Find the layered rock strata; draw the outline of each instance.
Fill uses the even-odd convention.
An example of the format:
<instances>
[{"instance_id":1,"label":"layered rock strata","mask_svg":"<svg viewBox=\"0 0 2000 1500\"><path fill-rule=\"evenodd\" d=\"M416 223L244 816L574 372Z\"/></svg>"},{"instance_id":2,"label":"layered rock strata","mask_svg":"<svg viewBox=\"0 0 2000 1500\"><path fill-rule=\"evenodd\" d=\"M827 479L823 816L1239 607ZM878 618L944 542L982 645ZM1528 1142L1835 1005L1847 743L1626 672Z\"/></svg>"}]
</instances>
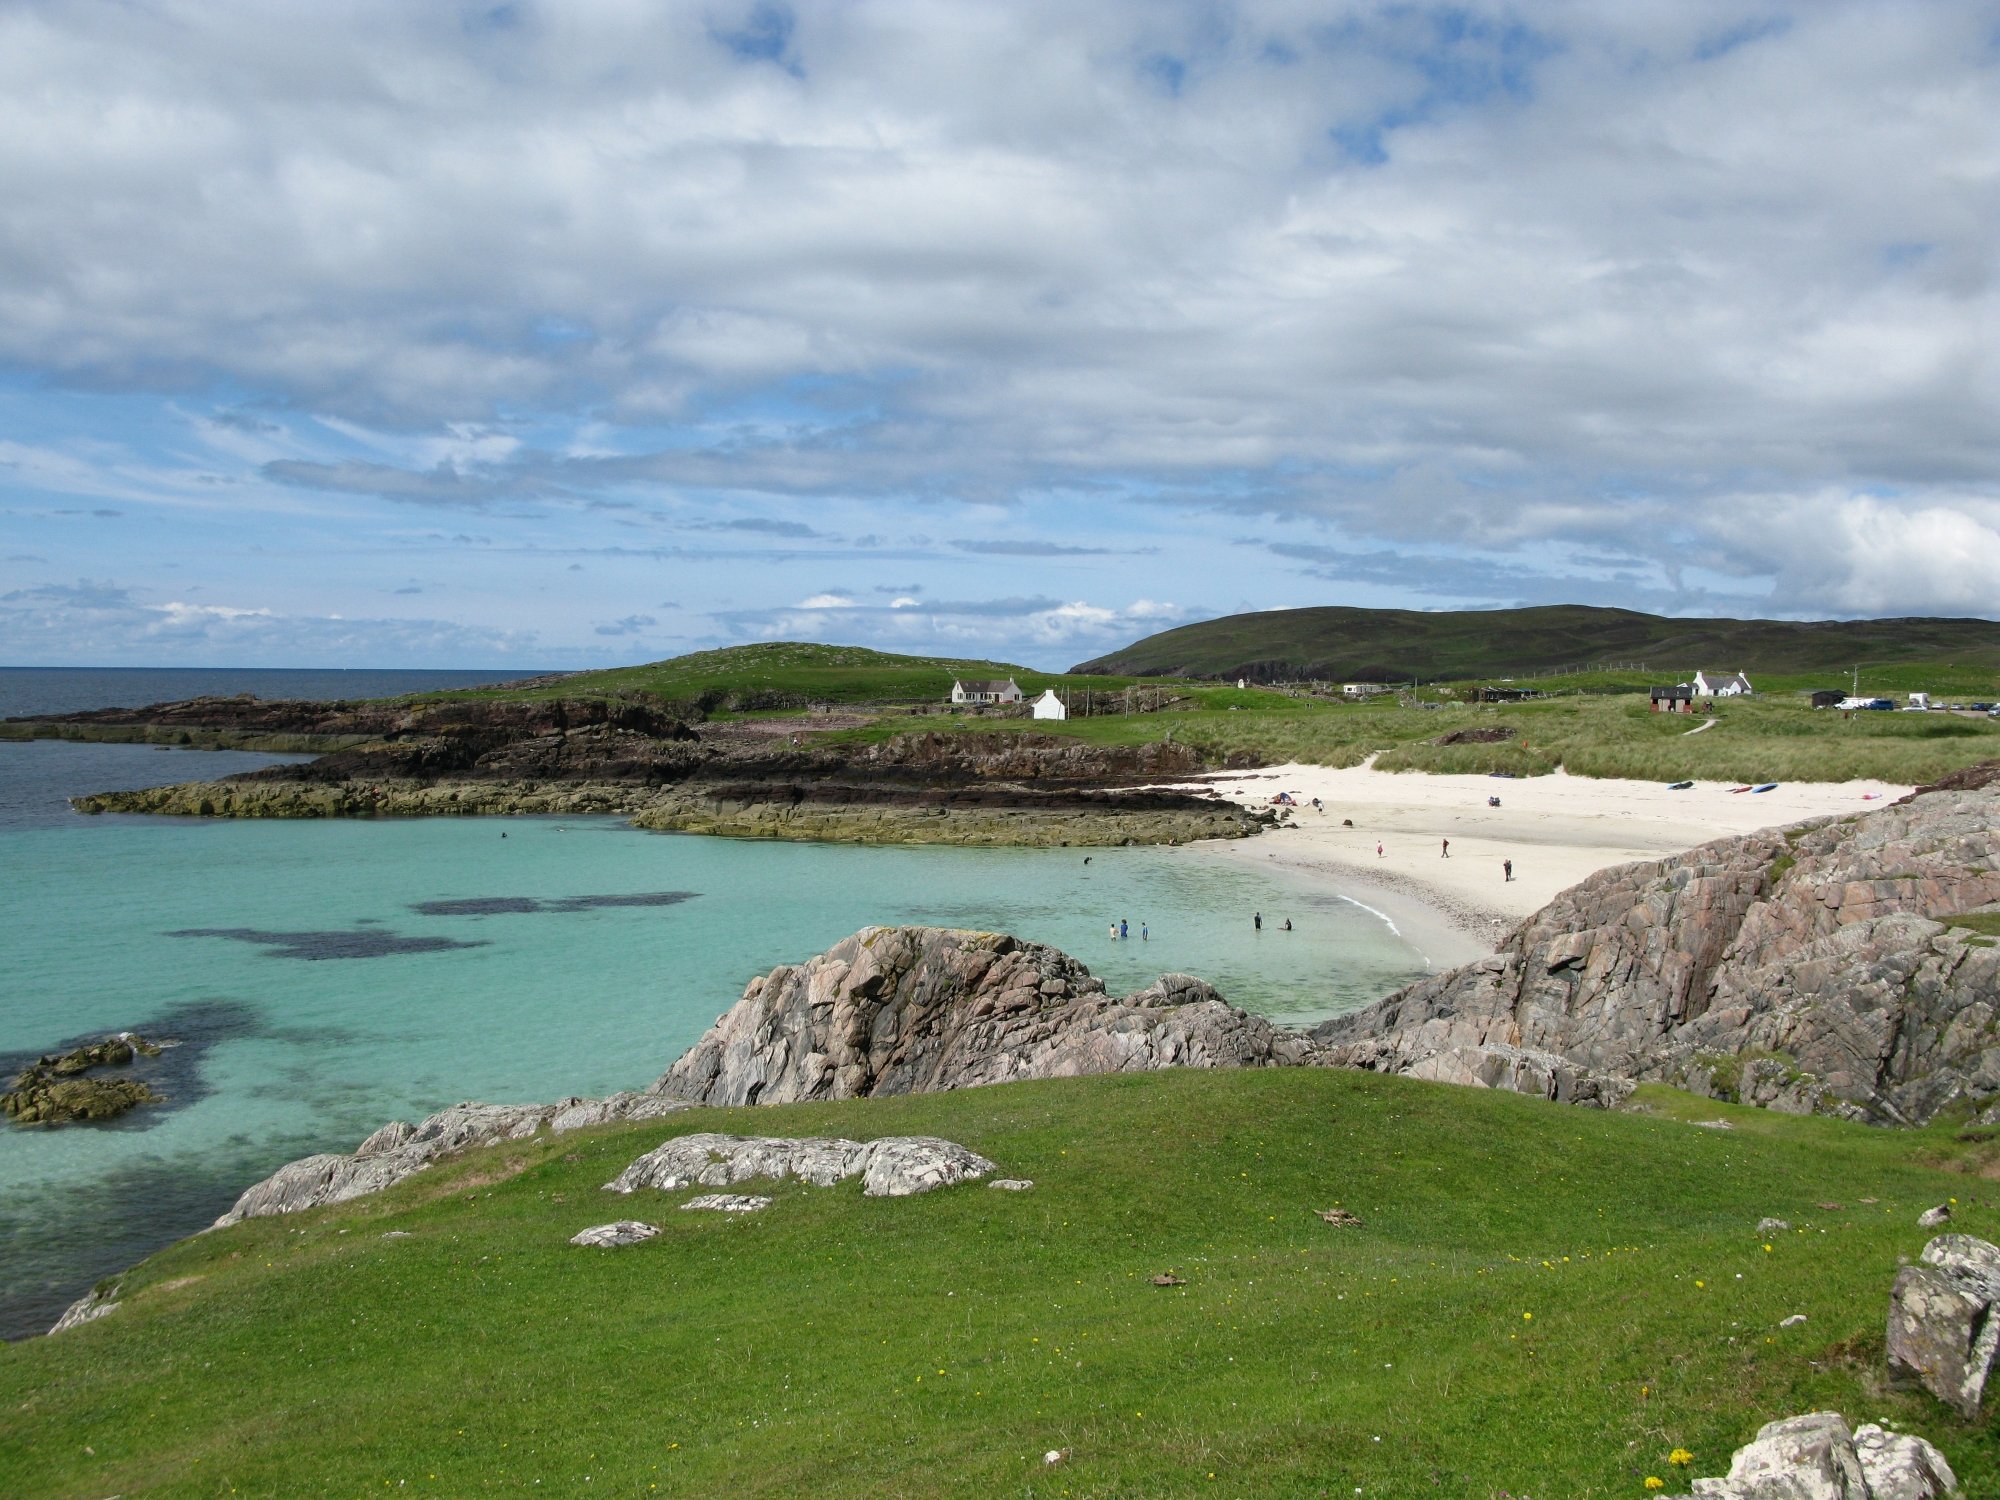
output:
<instances>
[{"instance_id":1,"label":"layered rock strata","mask_svg":"<svg viewBox=\"0 0 2000 1500\"><path fill-rule=\"evenodd\" d=\"M1923 1123L1956 1098L2000 1095L2000 944L1987 934L2000 922L2000 784L1938 790L1874 812L1719 841L1674 858L1602 871L1569 890L1516 929L1489 958L1421 982L1361 1012L1327 1022L1311 1034L1330 1064L1464 1081L1467 1071L1507 1073L1520 1049L1589 1074L1676 1083L1703 1093L1794 1112L1828 1112L1884 1123Z\"/></svg>"},{"instance_id":2,"label":"layered rock strata","mask_svg":"<svg viewBox=\"0 0 2000 1500\"><path fill-rule=\"evenodd\" d=\"M1132 995L1114 999L1084 966L1056 949L998 934L940 929L872 927L800 965L783 965L750 982L740 1000L652 1087L661 1095L704 1104L735 1105L920 1093L1032 1078L1062 1077L1175 1067L1297 1066L1318 1060L1308 1039L1235 1008L1202 980L1171 973Z\"/></svg>"}]
</instances>

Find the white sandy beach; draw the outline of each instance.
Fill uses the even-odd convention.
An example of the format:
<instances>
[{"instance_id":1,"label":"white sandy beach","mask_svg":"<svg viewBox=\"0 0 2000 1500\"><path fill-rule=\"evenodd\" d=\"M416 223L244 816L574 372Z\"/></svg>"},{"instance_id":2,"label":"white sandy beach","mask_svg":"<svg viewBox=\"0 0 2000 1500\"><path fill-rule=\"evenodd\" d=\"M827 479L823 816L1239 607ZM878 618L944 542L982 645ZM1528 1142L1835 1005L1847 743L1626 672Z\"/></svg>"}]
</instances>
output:
<instances>
[{"instance_id":1,"label":"white sandy beach","mask_svg":"<svg viewBox=\"0 0 2000 1500\"><path fill-rule=\"evenodd\" d=\"M1186 788L1206 787L1245 806L1265 808L1281 790L1299 801L1288 826L1253 839L1204 845L1225 859L1278 864L1379 911L1436 967L1456 965L1489 951L1506 931L1561 891L1601 868L1676 854L1718 838L1828 815L1883 807L1912 788L1874 781L1782 784L1767 793L1732 792L1735 783L1701 782L1677 792L1660 783L1553 775L1516 779L1468 775L1390 774L1364 766L1341 769L1293 764L1201 778ZM1503 875L1506 859L1514 864L1511 883Z\"/></svg>"}]
</instances>

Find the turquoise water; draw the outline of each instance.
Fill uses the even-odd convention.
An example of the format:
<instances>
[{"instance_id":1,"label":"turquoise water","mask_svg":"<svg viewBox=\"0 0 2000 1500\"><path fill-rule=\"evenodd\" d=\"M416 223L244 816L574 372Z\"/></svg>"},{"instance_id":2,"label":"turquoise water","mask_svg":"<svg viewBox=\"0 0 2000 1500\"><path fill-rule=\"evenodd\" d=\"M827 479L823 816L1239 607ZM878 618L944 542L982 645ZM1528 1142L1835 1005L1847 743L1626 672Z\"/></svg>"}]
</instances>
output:
<instances>
[{"instance_id":1,"label":"turquoise water","mask_svg":"<svg viewBox=\"0 0 2000 1500\"><path fill-rule=\"evenodd\" d=\"M868 923L917 922L1007 931L1069 950L1122 994L1174 968L1201 975L1243 1006L1299 1023L1364 1004L1421 973L1421 961L1374 916L1328 892L1285 886L1263 873L1177 849L1051 850L872 849L646 834L609 819L213 822L63 815L47 803L70 755L84 785L179 779L241 768L208 753L44 744L0 747L0 781L38 788L39 815L0 823L0 1065L11 1069L70 1040L129 1028L186 1042L146 1067L171 1102L109 1127L0 1130L0 1334L39 1331L79 1289L210 1220L249 1182L308 1150L349 1149L377 1125L469 1098L523 1102L645 1086L734 1001L751 975L809 956ZM1117 944L1105 929L1123 917L1133 936Z\"/></svg>"}]
</instances>

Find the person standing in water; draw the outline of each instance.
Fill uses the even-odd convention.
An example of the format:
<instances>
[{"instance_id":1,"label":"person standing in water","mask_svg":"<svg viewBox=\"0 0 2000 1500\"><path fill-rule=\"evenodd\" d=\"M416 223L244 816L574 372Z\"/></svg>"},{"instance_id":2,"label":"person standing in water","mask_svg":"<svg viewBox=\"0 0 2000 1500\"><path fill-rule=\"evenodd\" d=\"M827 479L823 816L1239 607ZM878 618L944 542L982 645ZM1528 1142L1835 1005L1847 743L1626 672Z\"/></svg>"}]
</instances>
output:
<instances>
[{"instance_id":1,"label":"person standing in water","mask_svg":"<svg viewBox=\"0 0 2000 1500\"><path fill-rule=\"evenodd\" d=\"M1129 927L1126 919L1121 918L1118 924L1118 937L1122 940L1128 938L1129 934Z\"/></svg>"},{"instance_id":2,"label":"person standing in water","mask_svg":"<svg viewBox=\"0 0 2000 1500\"><path fill-rule=\"evenodd\" d=\"M1149 941L1149 928L1148 924L1142 921L1142 927L1141 931L1142 941Z\"/></svg>"},{"instance_id":3,"label":"person standing in water","mask_svg":"<svg viewBox=\"0 0 2000 1500\"><path fill-rule=\"evenodd\" d=\"M1261 912L1253 912L1253 929L1257 931L1261 931L1262 922L1261 919Z\"/></svg>"}]
</instances>

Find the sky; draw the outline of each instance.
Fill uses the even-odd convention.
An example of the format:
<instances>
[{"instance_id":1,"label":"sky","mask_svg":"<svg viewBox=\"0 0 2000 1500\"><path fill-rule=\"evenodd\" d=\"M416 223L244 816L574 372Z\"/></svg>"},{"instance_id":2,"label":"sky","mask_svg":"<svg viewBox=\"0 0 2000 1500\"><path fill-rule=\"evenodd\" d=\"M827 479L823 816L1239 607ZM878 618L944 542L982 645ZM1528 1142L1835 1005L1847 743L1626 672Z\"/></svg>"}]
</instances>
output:
<instances>
[{"instance_id":1,"label":"sky","mask_svg":"<svg viewBox=\"0 0 2000 1500\"><path fill-rule=\"evenodd\" d=\"M410 4L405 0L4 0L0 24L0 663L588 668L760 640L819 640L1062 668L1170 626L1242 611L1327 604L1447 609L1567 602L1734 616L2000 615L2000 3L1549 0L1534 4L885 0Z\"/></svg>"}]
</instances>

